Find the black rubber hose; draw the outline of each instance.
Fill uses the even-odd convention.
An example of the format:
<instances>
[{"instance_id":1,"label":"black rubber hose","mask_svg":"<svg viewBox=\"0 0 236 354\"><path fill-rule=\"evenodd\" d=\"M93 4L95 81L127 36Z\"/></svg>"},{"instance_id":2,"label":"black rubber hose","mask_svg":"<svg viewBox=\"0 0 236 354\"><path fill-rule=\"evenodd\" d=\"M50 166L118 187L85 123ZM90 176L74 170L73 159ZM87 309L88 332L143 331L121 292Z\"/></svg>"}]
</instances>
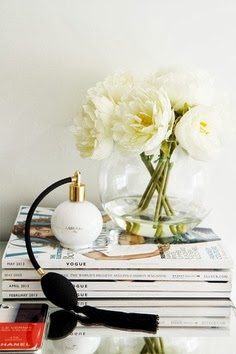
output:
<instances>
[{"instance_id":1,"label":"black rubber hose","mask_svg":"<svg viewBox=\"0 0 236 354\"><path fill-rule=\"evenodd\" d=\"M31 262L34 268L37 270L41 268L34 255L32 248L30 237L30 231L31 221L36 208L43 199L46 196L52 191L62 185L68 183L72 182L72 177L69 177L62 179L54 183L48 187L37 197L33 203L30 208L26 219L25 228L25 241L28 254Z\"/></svg>"}]
</instances>

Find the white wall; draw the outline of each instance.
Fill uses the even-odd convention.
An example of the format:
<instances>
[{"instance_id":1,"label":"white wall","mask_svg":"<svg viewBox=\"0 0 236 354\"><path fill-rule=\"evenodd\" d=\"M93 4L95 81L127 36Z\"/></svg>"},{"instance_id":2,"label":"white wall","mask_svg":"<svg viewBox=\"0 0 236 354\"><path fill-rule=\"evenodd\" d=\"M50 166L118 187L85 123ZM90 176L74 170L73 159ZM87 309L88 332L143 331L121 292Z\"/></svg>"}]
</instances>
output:
<instances>
[{"instance_id":1,"label":"white wall","mask_svg":"<svg viewBox=\"0 0 236 354\"><path fill-rule=\"evenodd\" d=\"M233 0L106 0L0 0L0 117L1 121L0 148L1 178L0 183L0 239L7 239L20 204L29 204L48 185L58 179L72 175L75 169L81 170L87 189L88 198L99 206L99 197L97 187L98 163L80 158L68 129L72 122L72 118L80 108L87 89L118 68L134 69L143 73L148 73L168 64L190 64L205 68L215 75L231 94L236 92L236 52L235 41L236 25L235 16L236 6ZM212 185L215 205L212 212L205 222L219 233L230 243L236 239L236 232L234 227L236 195L235 140L221 160L212 165L215 176ZM54 206L67 197L67 188L62 188L46 199L44 204Z\"/></svg>"}]
</instances>

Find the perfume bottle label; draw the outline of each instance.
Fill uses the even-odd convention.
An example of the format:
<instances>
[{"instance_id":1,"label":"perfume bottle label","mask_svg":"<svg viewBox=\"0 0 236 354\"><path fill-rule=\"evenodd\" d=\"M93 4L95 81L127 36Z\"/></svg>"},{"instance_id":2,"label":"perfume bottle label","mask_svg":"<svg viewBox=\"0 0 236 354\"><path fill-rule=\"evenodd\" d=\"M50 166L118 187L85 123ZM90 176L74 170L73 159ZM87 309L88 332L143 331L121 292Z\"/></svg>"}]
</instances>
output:
<instances>
[{"instance_id":1,"label":"perfume bottle label","mask_svg":"<svg viewBox=\"0 0 236 354\"><path fill-rule=\"evenodd\" d=\"M73 226L66 226L65 229L71 231L76 232L84 230L84 228L83 227Z\"/></svg>"}]
</instances>

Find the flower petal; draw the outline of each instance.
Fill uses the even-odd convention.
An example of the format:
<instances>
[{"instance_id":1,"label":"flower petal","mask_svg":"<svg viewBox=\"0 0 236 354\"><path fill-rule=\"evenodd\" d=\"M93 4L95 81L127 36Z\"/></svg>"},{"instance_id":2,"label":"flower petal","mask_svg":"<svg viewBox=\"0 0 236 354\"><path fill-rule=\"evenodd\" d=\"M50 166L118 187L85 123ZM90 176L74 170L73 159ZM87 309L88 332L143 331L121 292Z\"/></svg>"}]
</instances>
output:
<instances>
[{"instance_id":1,"label":"flower petal","mask_svg":"<svg viewBox=\"0 0 236 354\"><path fill-rule=\"evenodd\" d=\"M220 132L221 134L221 120L219 115L217 111L209 107L203 106L196 106L185 113L177 124L175 129L175 133L177 140L182 148L186 150L189 154L189 155L198 160L208 160L216 155L221 149Z\"/></svg>"}]
</instances>

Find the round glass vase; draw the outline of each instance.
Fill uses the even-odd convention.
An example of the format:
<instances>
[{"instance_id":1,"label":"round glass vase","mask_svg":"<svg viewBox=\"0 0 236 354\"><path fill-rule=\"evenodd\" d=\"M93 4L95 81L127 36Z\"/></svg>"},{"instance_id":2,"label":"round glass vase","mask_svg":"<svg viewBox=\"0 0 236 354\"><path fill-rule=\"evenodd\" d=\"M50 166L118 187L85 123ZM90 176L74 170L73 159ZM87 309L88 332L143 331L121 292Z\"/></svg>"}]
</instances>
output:
<instances>
[{"instance_id":1,"label":"round glass vase","mask_svg":"<svg viewBox=\"0 0 236 354\"><path fill-rule=\"evenodd\" d=\"M134 234L150 237L171 237L182 234L192 229L198 225L209 212L208 198L207 194L209 183L208 175L205 162L194 160L181 149L177 147L172 154L170 159L164 159L160 156L156 158L144 155L132 154L116 149L113 152L109 157L101 162L99 173L99 189L102 206L106 212L117 225L123 229ZM164 163L164 167L159 168Z\"/></svg>"}]
</instances>

